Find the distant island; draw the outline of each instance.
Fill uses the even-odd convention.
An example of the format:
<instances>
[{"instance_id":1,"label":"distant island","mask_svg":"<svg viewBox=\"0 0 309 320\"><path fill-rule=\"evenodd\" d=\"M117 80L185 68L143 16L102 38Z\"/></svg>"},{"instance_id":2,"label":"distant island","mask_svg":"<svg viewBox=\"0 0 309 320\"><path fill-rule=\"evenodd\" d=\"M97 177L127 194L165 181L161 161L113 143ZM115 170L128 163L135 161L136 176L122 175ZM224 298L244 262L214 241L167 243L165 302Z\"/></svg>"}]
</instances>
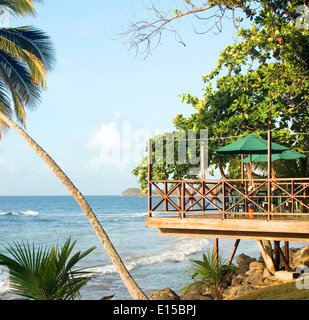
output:
<instances>
[{"instance_id":1,"label":"distant island","mask_svg":"<svg viewBox=\"0 0 309 320\"><path fill-rule=\"evenodd\" d=\"M129 188L127 189L120 194L123 196L145 196L145 194L143 194L139 188Z\"/></svg>"}]
</instances>

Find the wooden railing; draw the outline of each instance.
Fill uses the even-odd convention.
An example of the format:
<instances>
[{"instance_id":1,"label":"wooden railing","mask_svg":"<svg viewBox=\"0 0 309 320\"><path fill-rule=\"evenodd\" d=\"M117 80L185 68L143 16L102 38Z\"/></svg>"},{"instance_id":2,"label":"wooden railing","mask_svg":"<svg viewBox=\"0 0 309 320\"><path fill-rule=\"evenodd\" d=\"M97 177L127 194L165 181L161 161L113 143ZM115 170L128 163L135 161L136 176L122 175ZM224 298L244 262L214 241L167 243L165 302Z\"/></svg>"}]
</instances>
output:
<instances>
[{"instance_id":1,"label":"wooden railing","mask_svg":"<svg viewBox=\"0 0 309 320\"><path fill-rule=\"evenodd\" d=\"M269 220L292 216L301 219L309 219L309 178L284 179L228 180L187 180L149 181L148 204L149 218L155 214L166 215L177 215L184 218L188 215L216 215L223 219L234 218L260 218Z\"/></svg>"}]
</instances>

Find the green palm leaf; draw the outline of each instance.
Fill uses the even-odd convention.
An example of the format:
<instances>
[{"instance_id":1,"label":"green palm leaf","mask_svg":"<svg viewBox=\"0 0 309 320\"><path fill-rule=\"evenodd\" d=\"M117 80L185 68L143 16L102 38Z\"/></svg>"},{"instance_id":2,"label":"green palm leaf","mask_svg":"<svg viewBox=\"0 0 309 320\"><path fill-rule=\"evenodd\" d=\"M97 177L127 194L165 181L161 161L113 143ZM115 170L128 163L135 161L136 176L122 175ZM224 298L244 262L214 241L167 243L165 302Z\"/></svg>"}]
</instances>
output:
<instances>
[{"instance_id":1,"label":"green palm leaf","mask_svg":"<svg viewBox=\"0 0 309 320\"><path fill-rule=\"evenodd\" d=\"M8 40L14 44L19 48L32 54L42 61L47 70L52 69L55 63L54 48L52 43L48 35L44 32L32 26L24 26L26 27L12 28L0 28L0 36Z\"/></svg>"},{"instance_id":2,"label":"green palm leaf","mask_svg":"<svg viewBox=\"0 0 309 320\"><path fill-rule=\"evenodd\" d=\"M26 108L33 108L37 106L40 101L41 91L47 87L46 83L47 71L51 70L55 64L55 60L54 49L49 37L42 31L32 26L27 26L16 28L0 28L0 81L1 85L0 92L0 110L10 118L15 114L19 122L25 126L26 116ZM10 14L19 16L34 15L36 14L35 2L41 3L44 1L38 0L0 0L0 7L6 9ZM0 122L0 136L8 127Z\"/></svg>"},{"instance_id":3,"label":"green palm leaf","mask_svg":"<svg viewBox=\"0 0 309 320\"><path fill-rule=\"evenodd\" d=\"M72 269L80 260L95 249L95 247L90 248L83 253L78 252L70 258L71 254L76 242L72 243L70 237L61 248L54 246L49 249L45 246L41 246L36 249L33 243L32 247L29 243L15 243L14 246L9 246L5 249L11 254L12 258L0 254L0 266L5 266L9 270L11 289L17 295L37 300L71 300L79 297L79 291L90 279L85 275L86 269Z\"/></svg>"},{"instance_id":4,"label":"green palm leaf","mask_svg":"<svg viewBox=\"0 0 309 320\"><path fill-rule=\"evenodd\" d=\"M217 299L221 299L222 290L223 290L226 284L229 274L234 271L236 267L232 265L227 265L224 258L222 254L219 254L216 258L209 250L207 254L203 254L203 260L191 260L193 267L186 272L191 273L194 281L183 288L179 291L184 295L189 289L193 287L198 288L203 290L206 288L210 289L210 290Z\"/></svg>"},{"instance_id":5,"label":"green palm leaf","mask_svg":"<svg viewBox=\"0 0 309 320\"><path fill-rule=\"evenodd\" d=\"M20 15L22 16L27 15L33 15L33 17L36 13L36 9L33 3L33 2L37 2L41 3L44 1L40 0L34 0L36 1L30 0L0 0L0 6L4 6L9 10L10 14L17 16Z\"/></svg>"},{"instance_id":6,"label":"green palm leaf","mask_svg":"<svg viewBox=\"0 0 309 320\"><path fill-rule=\"evenodd\" d=\"M40 99L40 88L33 83L31 74L23 64L10 55L0 50L0 75L3 81L8 87L12 91L16 91L16 92L20 98L27 106L32 108L36 106Z\"/></svg>"}]
</instances>

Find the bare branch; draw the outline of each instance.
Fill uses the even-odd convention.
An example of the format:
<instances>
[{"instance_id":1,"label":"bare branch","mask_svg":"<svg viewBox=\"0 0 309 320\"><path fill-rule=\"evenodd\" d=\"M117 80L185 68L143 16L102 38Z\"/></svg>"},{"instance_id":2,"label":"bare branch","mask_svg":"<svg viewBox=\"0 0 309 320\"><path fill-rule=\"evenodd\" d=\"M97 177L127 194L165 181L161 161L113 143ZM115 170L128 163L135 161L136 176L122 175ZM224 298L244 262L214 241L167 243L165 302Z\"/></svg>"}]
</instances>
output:
<instances>
[{"instance_id":1,"label":"bare branch","mask_svg":"<svg viewBox=\"0 0 309 320\"><path fill-rule=\"evenodd\" d=\"M232 16L235 27L236 23L234 12L235 8L228 5L228 1L226 1L225 5L221 5L219 0L217 5L211 4L207 2L203 2L201 6L197 7L189 1L185 1L186 3L183 11L176 10L171 14L159 8L152 3L150 7L145 9L150 13L150 20L140 19L134 15L133 21L130 21L128 29L124 32L120 34L120 37L125 40L124 42L128 47L129 50L135 49L135 56L141 55L146 58L161 42L162 33L164 30L169 31L175 34L175 38L182 44L185 45L184 41L177 30L173 26L173 22L182 19L187 16L193 16L199 20L207 22L214 21L211 26L203 26L206 30L202 32L196 32L204 34L216 27L220 33L222 30L222 20L225 15L227 10L233 12L233 16ZM205 16L206 12L210 13ZM193 27L195 31L197 30Z\"/></svg>"}]
</instances>

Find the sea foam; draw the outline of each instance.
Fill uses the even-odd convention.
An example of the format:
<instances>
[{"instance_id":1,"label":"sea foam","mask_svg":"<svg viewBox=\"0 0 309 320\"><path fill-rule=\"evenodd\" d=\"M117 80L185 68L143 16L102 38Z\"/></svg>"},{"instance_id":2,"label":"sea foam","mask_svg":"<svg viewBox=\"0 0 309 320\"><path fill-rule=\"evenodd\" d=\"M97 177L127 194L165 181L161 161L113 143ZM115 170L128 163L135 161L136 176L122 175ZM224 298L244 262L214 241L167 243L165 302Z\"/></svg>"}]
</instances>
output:
<instances>
[{"instance_id":1,"label":"sea foam","mask_svg":"<svg viewBox=\"0 0 309 320\"><path fill-rule=\"evenodd\" d=\"M28 216L38 216L39 214L39 212L31 210L26 210L28 211L13 212L15 211L5 212L0 212L0 216L6 216L10 215L15 216L21 215Z\"/></svg>"},{"instance_id":2,"label":"sea foam","mask_svg":"<svg viewBox=\"0 0 309 320\"><path fill-rule=\"evenodd\" d=\"M188 259L190 255L201 251L205 249L205 247L209 245L209 241L205 239L195 239L181 238L181 240L174 246L168 249L162 250L155 253L129 257L123 259L124 263L129 271L139 266L143 266L155 264L160 264L166 262L180 262ZM103 267L98 267L89 269L92 276L99 275L103 275L117 272L113 264L109 264Z\"/></svg>"}]
</instances>

